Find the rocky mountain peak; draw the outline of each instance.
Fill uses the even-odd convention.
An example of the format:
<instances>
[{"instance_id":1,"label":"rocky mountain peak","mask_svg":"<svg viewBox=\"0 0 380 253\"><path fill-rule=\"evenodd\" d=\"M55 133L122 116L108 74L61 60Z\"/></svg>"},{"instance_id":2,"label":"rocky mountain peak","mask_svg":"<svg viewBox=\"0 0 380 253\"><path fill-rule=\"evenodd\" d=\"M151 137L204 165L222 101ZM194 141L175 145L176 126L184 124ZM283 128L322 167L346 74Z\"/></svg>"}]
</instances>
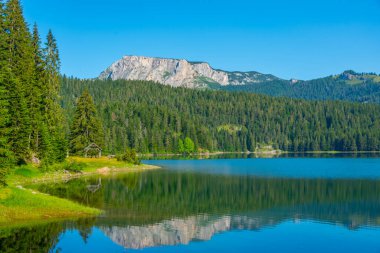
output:
<instances>
[{"instance_id":1,"label":"rocky mountain peak","mask_svg":"<svg viewBox=\"0 0 380 253\"><path fill-rule=\"evenodd\" d=\"M126 56L114 63L99 76L100 79L109 79L116 80L120 79L133 80L142 80L153 81L176 87L182 86L184 87L195 88L203 85L203 81L215 82L224 85L228 85L228 75L221 71L217 71L213 69L206 63L191 63L186 60L144 57L136 56Z\"/></svg>"},{"instance_id":2,"label":"rocky mountain peak","mask_svg":"<svg viewBox=\"0 0 380 253\"><path fill-rule=\"evenodd\" d=\"M256 72L231 72L213 69L208 63L202 62L191 62L181 59L156 58L140 56L124 56L123 58L117 61L100 74L99 78L103 79L120 80L118 79L131 80L139 80L152 81L175 87L202 88L211 85L242 85L265 81L271 81L277 79L276 77L270 75L266 75Z\"/></svg>"}]
</instances>

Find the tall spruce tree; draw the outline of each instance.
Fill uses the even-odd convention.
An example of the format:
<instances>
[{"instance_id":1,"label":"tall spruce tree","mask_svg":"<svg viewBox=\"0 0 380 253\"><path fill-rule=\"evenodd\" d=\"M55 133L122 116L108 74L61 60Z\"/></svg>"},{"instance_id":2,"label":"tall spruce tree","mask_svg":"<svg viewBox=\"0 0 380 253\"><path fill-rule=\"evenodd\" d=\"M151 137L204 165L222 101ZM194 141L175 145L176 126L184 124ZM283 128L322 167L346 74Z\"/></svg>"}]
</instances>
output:
<instances>
[{"instance_id":1,"label":"tall spruce tree","mask_svg":"<svg viewBox=\"0 0 380 253\"><path fill-rule=\"evenodd\" d=\"M43 56L45 67L46 81L45 86L42 92L44 99L43 103L45 106L44 115L47 125L48 132L45 131L46 134L50 134L53 159L55 161L61 161L65 159L67 147L65 132L65 118L61 107L59 103L60 97L59 98L60 86L60 63L59 52L56 40L51 30L49 30L43 52ZM46 138L50 138L47 135Z\"/></svg>"},{"instance_id":2,"label":"tall spruce tree","mask_svg":"<svg viewBox=\"0 0 380 253\"><path fill-rule=\"evenodd\" d=\"M12 151L11 153L8 140L9 134L9 122L10 118L9 111L9 96L6 85L6 79L9 75L9 70L7 74L7 61L8 57L7 38L7 34L5 29L4 18L5 20L4 12L3 3L4 2L0 1L0 186L5 184L5 175L7 171L11 165L12 161Z\"/></svg>"},{"instance_id":3,"label":"tall spruce tree","mask_svg":"<svg viewBox=\"0 0 380 253\"><path fill-rule=\"evenodd\" d=\"M9 69L8 65L8 61L7 35L4 24L4 13L3 4L0 0L0 181L2 181L2 176L4 176L6 171L11 165L13 161L13 154L12 154L9 142L9 137L11 132L10 123L10 96L8 90L10 86L14 85L12 82L12 75Z\"/></svg>"},{"instance_id":4,"label":"tall spruce tree","mask_svg":"<svg viewBox=\"0 0 380 253\"><path fill-rule=\"evenodd\" d=\"M31 36L23 16L22 9L18 0L8 0L4 13L4 26L7 34L6 38L7 46L8 67L10 72L6 82L9 98L9 106L13 110L9 110L10 114L10 129L9 142L12 150L18 162L24 162L29 158L30 152L30 147L31 127L30 116L28 108L28 101L31 97L26 95L26 91L30 91L33 87L33 76L34 70L33 59L33 55L31 43Z\"/></svg>"},{"instance_id":5,"label":"tall spruce tree","mask_svg":"<svg viewBox=\"0 0 380 253\"><path fill-rule=\"evenodd\" d=\"M31 119L31 136L30 140L31 144L31 148L35 154L40 158L45 159L45 158L42 154L47 153L41 149L41 143L45 140L41 140L42 136L42 129L44 124L44 101L43 90L45 86L46 81L45 66L43 59L43 55L41 47L41 42L37 25L34 23L32 38L32 42L34 61L33 89L30 91L33 95L31 97L29 110L31 115L34 115Z\"/></svg>"},{"instance_id":6,"label":"tall spruce tree","mask_svg":"<svg viewBox=\"0 0 380 253\"><path fill-rule=\"evenodd\" d=\"M5 78L2 72L0 74L0 130L0 186L5 184L4 178L6 173L11 165L13 161L13 155L10 149L8 140L9 132L9 126L8 128L10 118L8 108L9 108L8 97L8 93L4 84Z\"/></svg>"},{"instance_id":7,"label":"tall spruce tree","mask_svg":"<svg viewBox=\"0 0 380 253\"><path fill-rule=\"evenodd\" d=\"M97 113L92 96L90 94L86 88L79 98L77 102L73 121L71 129L70 138L70 150L72 154L81 155L83 154L83 151L89 144L94 143L102 147L104 144L104 137L102 124L97 115Z\"/></svg>"}]
</instances>

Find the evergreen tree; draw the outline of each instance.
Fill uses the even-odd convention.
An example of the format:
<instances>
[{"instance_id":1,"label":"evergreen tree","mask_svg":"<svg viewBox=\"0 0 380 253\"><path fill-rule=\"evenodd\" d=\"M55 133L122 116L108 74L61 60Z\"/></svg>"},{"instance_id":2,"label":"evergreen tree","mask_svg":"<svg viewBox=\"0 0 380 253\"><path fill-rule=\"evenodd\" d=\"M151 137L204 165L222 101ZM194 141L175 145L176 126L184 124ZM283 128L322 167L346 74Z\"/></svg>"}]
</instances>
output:
<instances>
[{"instance_id":1,"label":"evergreen tree","mask_svg":"<svg viewBox=\"0 0 380 253\"><path fill-rule=\"evenodd\" d=\"M179 139L178 142L178 152L181 154L185 153L185 149L184 144L182 139Z\"/></svg>"},{"instance_id":2,"label":"evergreen tree","mask_svg":"<svg viewBox=\"0 0 380 253\"><path fill-rule=\"evenodd\" d=\"M12 151L11 153L8 139L9 135L9 123L10 119L9 108L9 96L6 85L7 71L7 53L8 53L6 41L7 41L7 34L5 29L4 20L4 13L3 4L0 0L0 186L5 184L5 176L6 172L9 168L12 162Z\"/></svg>"},{"instance_id":3,"label":"evergreen tree","mask_svg":"<svg viewBox=\"0 0 380 253\"><path fill-rule=\"evenodd\" d=\"M98 118L96 109L92 98L88 91L89 90L85 90L80 97L77 102L73 121L70 134L70 150L72 154L81 155L85 147L92 143L96 143L97 145L102 147L104 143L103 128L101 122Z\"/></svg>"},{"instance_id":4,"label":"evergreen tree","mask_svg":"<svg viewBox=\"0 0 380 253\"><path fill-rule=\"evenodd\" d=\"M20 80L23 85L23 91L30 91L31 86L34 72L33 55L31 36L26 22L23 16L23 12L19 0L9 0L6 5L5 14L5 22L6 28L8 35L8 44L10 56L9 61L12 71L16 77L20 79Z\"/></svg>"},{"instance_id":5,"label":"evergreen tree","mask_svg":"<svg viewBox=\"0 0 380 253\"><path fill-rule=\"evenodd\" d=\"M31 37L22 13L22 9L18 0L9 0L6 5L5 12L5 30L7 34L6 40L7 44L8 67L10 72L5 84L9 94L10 120L10 134L9 140L11 148L18 162L23 162L29 158L30 152L30 148L31 127L30 116L28 108L28 99L30 102L31 96L26 97L26 91L32 90L33 86L33 55L31 43Z\"/></svg>"},{"instance_id":6,"label":"evergreen tree","mask_svg":"<svg viewBox=\"0 0 380 253\"><path fill-rule=\"evenodd\" d=\"M186 154L190 154L195 152L195 146L193 140L188 137L186 137L184 141L184 149Z\"/></svg>"},{"instance_id":7,"label":"evergreen tree","mask_svg":"<svg viewBox=\"0 0 380 253\"><path fill-rule=\"evenodd\" d=\"M3 73L0 73L0 129L0 186L5 184L5 175L8 170L12 164L13 160L13 155L10 148L8 139L10 130L9 125L10 118L8 108L9 110L9 105L8 101L9 98L7 90L4 84L6 76L3 75Z\"/></svg>"},{"instance_id":8,"label":"evergreen tree","mask_svg":"<svg viewBox=\"0 0 380 253\"><path fill-rule=\"evenodd\" d=\"M44 64L40 38L37 25L35 24L33 28L32 43L34 60L34 64L33 89L29 91L32 93L29 110L31 115L34 115L31 119L31 148L36 155L42 159L47 158L41 154L48 153L44 150L41 150L41 143L48 141L49 140L41 140L42 137L46 138L50 138L50 136L43 136L42 133L44 114L43 108L44 100L43 91L46 77L44 69Z\"/></svg>"},{"instance_id":9,"label":"evergreen tree","mask_svg":"<svg viewBox=\"0 0 380 253\"><path fill-rule=\"evenodd\" d=\"M65 120L62 109L59 103L60 99L59 95L60 89L60 61L58 48L56 40L51 30L49 30L43 53L44 65L45 69L42 73L46 74L45 86L42 90L42 92L44 99L41 103L45 106L44 111L44 118L47 123L53 150L51 161L62 161L65 157L67 148L65 132ZM49 138L48 134L45 138Z\"/></svg>"}]
</instances>

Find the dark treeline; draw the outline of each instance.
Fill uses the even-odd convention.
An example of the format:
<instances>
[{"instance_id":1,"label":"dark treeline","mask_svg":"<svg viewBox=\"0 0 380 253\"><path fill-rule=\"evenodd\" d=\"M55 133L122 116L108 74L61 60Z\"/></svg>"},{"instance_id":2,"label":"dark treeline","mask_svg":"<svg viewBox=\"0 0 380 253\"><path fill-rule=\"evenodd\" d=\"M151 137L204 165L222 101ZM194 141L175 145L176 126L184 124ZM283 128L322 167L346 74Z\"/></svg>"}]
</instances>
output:
<instances>
[{"instance_id":1,"label":"dark treeline","mask_svg":"<svg viewBox=\"0 0 380 253\"><path fill-rule=\"evenodd\" d=\"M21 164L32 160L48 164L64 160L66 153L66 140L63 113L59 103L59 91L60 87L59 76L60 60L56 41L51 31L49 31L45 42L42 47L37 25L35 24L31 32L24 19L21 6L18 0L10 0L5 3L0 1L0 128L0 166L1 174L4 175L4 170L11 167L15 164Z\"/></svg>"},{"instance_id":2,"label":"dark treeline","mask_svg":"<svg viewBox=\"0 0 380 253\"><path fill-rule=\"evenodd\" d=\"M333 77L328 77L307 81L300 81L294 84L285 80L278 80L270 82L264 82L250 85L234 86L214 86L212 87L219 90L236 91L242 91L284 97L299 98L309 100L341 100L365 103L380 103L380 83L371 80L358 82L357 84L350 84L349 81L337 79Z\"/></svg>"},{"instance_id":3,"label":"dark treeline","mask_svg":"<svg viewBox=\"0 0 380 253\"><path fill-rule=\"evenodd\" d=\"M194 142L196 148L211 151L254 151L259 145L268 145L287 151L310 151L323 150L352 151L369 151L380 150L380 106L373 104L364 104L328 101L324 102L298 100L287 98L277 98L241 92L232 92L205 90L194 90L182 88L173 88L143 81L118 81L82 80L63 77L62 82L63 105L69 118L73 119L74 103L84 89L88 89L93 97L104 126L106 153L120 153L128 146L136 148L138 152L169 153L180 151L179 143L188 136Z\"/></svg>"}]
</instances>

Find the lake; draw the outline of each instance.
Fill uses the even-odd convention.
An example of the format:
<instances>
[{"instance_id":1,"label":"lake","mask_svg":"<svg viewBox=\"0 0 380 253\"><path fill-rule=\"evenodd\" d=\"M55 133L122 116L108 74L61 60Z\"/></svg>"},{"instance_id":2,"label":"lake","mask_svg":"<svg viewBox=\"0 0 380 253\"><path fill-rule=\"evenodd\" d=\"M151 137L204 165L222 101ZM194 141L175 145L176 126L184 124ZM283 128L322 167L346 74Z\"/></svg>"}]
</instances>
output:
<instances>
[{"instance_id":1,"label":"lake","mask_svg":"<svg viewBox=\"0 0 380 253\"><path fill-rule=\"evenodd\" d=\"M333 158L218 159L194 160L150 160L143 163L162 166L161 170L138 173L81 179L49 185L33 186L40 191L67 198L105 211L101 217L71 221L62 221L13 229L0 230L0 252L164 252L380 252L380 158Z\"/></svg>"}]
</instances>

